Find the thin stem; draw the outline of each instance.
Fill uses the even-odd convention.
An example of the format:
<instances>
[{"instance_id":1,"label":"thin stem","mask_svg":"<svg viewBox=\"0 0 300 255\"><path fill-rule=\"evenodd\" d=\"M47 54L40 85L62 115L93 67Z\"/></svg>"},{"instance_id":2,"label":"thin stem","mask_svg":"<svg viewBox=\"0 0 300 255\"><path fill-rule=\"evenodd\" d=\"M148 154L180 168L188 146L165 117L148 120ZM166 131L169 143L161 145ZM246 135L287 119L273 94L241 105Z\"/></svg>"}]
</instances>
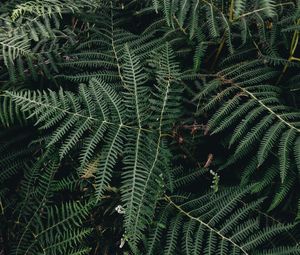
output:
<instances>
[{"instance_id":1,"label":"thin stem","mask_svg":"<svg viewBox=\"0 0 300 255\"><path fill-rule=\"evenodd\" d=\"M232 80L228 80L224 77L219 77L221 80L222 81L235 87L239 89L243 92L248 95L255 100L264 108L273 115L290 128L295 130L300 133L300 129L294 126L290 123L284 119L278 114L275 112L268 106L262 101L258 98L251 92L249 91L245 88L240 85L240 84L232 82Z\"/></svg>"},{"instance_id":2,"label":"thin stem","mask_svg":"<svg viewBox=\"0 0 300 255\"><path fill-rule=\"evenodd\" d=\"M158 130L153 130L144 128L142 127L138 127L126 125L122 123L115 123L104 120L99 119L91 116L87 116L77 112L72 112L68 110L57 107L49 104L45 104L31 100L30 99L15 95L11 95L12 97L22 99L22 100L26 99L29 103L34 104L37 106L40 106L46 108L51 108L62 112L66 114L76 116L76 117L84 119L89 120L96 122L101 122L101 123L110 125L122 127L130 129L139 130L147 132L155 132ZM5 95L0 95L0 97L5 97Z\"/></svg>"},{"instance_id":3,"label":"thin stem","mask_svg":"<svg viewBox=\"0 0 300 255\"><path fill-rule=\"evenodd\" d=\"M245 13L241 15L234 19L235 20L237 20L250 15L254 14L258 12L265 11L263 10L268 9L268 7L264 7L264 8L257 9L247 13ZM287 5L294 5L294 3L292 2L286 2L288 3L283 3L274 5L274 7L277 7Z\"/></svg>"},{"instance_id":4,"label":"thin stem","mask_svg":"<svg viewBox=\"0 0 300 255\"><path fill-rule=\"evenodd\" d=\"M115 31L114 33L114 28L113 11L113 6L111 1L111 43L112 49L116 62L118 73L119 76L124 88L128 90L129 91L128 87L125 82L124 78L122 74L120 62L119 58L117 54L116 46L114 37Z\"/></svg>"},{"instance_id":5,"label":"thin stem","mask_svg":"<svg viewBox=\"0 0 300 255\"><path fill-rule=\"evenodd\" d=\"M226 33L224 33L222 37L221 41L216 54L211 67L211 70L213 70L221 53L225 44L226 37Z\"/></svg>"},{"instance_id":6,"label":"thin stem","mask_svg":"<svg viewBox=\"0 0 300 255\"><path fill-rule=\"evenodd\" d=\"M181 31L182 31L184 35L187 35L186 29L181 26L180 25L179 21L175 15L174 14L173 18L177 24L180 30Z\"/></svg>"},{"instance_id":7,"label":"thin stem","mask_svg":"<svg viewBox=\"0 0 300 255\"><path fill-rule=\"evenodd\" d=\"M231 0L231 2L229 12L229 21L232 22L234 17L233 15L234 13L234 0Z\"/></svg>"},{"instance_id":8,"label":"thin stem","mask_svg":"<svg viewBox=\"0 0 300 255\"><path fill-rule=\"evenodd\" d=\"M276 84L280 84L279 83L286 72L291 61L292 62L294 60L299 61L300 59L295 57L294 56L296 49L298 45L299 37L299 32L297 28L294 32L291 43L290 50L290 55L287 62L286 63L282 71L282 72L277 81ZM298 19L296 23L298 25L300 25L300 19Z\"/></svg>"}]
</instances>

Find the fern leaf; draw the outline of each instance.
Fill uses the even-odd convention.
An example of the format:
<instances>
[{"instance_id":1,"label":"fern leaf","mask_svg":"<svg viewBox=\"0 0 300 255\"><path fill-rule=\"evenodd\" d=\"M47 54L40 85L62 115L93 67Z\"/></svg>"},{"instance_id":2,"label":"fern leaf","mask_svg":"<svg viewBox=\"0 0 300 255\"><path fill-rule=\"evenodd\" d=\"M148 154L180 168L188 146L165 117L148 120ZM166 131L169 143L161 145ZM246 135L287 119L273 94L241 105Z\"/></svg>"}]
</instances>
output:
<instances>
[{"instance_id":1,"label":"fern leaf","mask_svg":"<svg viewBox=\"0 0 300 255\"><path fill-rule=\"evenodd\" d=\"M182 217L179 213L170 223L170 227L168 232L167 235L166 246L164 250L164 254L169 255L174 254L176 251L176 245L178 241L179 237L179 230L181 226L180 226L182 223Z\"/></svg>"},{"instance_id":2,"label":"fern leaf","mask_svg":"<svg viewBox=\"0 0 300 255\"><path fill-rule=\"evenodd\" d=\"M276 123L278 124L272 126L266 133L262 139L258 152L258 165L260 165L265 161L272 149L279 137L282 131L285 126L280 122Z\"/></svg>"},{"instance_id":3,"label":"fern leaf","mask_svg":"<svg viewBox=\"0 0 300 255\"><path fill-rule=\"evenodd\" d=\"M235 7L234 14L237 18L239 16L244 12L246 5L246 1L244 0L235 0L234 3Z\"/></svg>"},{"instance_id":4,"label":"fern leaf","mask_svg":"<svg viewBox=\"0 0 300 255\"><path fill-rule=\"evenodd\" d=\"M300 139L298 136L295 141L294 148L294 156L295 158L298 171L300 170L300 162L299 164L300 160L299 162L300 156Z\"/></svg>"},{"instance_id":5,"label":"fern leaf","mask_svg":"<svg viewBox=\"0 0 300 255\"><path fill-rule=\"evenodd\" d=\"M185 203L183 197L181 196L171 198L167 197L165 206L170 207L178 212L173 215L169 214L169 223L166 229L162 229L167 236L167 240L157 240L160 244L165 246L164 254L173 254L179 251L189 250L186 254L199 254L199 252L205 254L229 254L249 254L263 251L269 254L275 254L281 248L275 247L271 249L266 248L260 249L264 244L268 243L269 238L277 236L293 227L289 225L276 224L265 227L260 231L259 218L253 215L253 213L263 200L258 200L248 204L244 203L240 204L241 200L247 193L234 192L235 194L229 194L232 190L224 190L217 194L212 195L206 194L201 197L189 200ZM183 236L181 247L178 241L180 233ZM191 236L191 228L196 235ZM290 250L293 255L294 250L292 246ZM201 212L207 212L205 215Z\"/></svg>"},{"instance_id":6,"label":"fern leaf","mask_svg":"<svg viewBox=\"0 0 300 255\"><path fill-rule=\"evenodd\" d=\"M139 60L135 55L130 52L128 44L125 48L124 60L125 62L123 66L124 76L124 80L127 87L129 91L124 93L125 97L125 100L128 110L129 108L128 117L131 120L134 115L136 119L135 120L139 127L141 127L144 121L147 117L147 107L145 103L144 99L148 97L148 92L146 87L142 86L146 81L146 77Z\"/></svg>"},{"instance_id":7,"label":"fern leaf","mask_svg":"<svg viewBox=\"0 0 300 255\"><path fill-rule=\"evenodd\" d=\"M269 128L269 126L273 123L274 119L274 116L270 115L263 118L262 119L246 136L243 141L240 142L236 149L236 152L240 154L241 151L243 151L243 153L247 153L249 149L253 143L261 138L262 135L265 130Z\"/></svg>"},{"instance_id":8,"label":"fern leaf","mask_svg":"<svg viewBox=\"0 0 300 255\"><path fill-rule=\"evenodd\" d=\"M280 165L280 175L282 183L283 183L288 173L290 165L290 149L293 143L297 133L294 129L291 129L283 133L282 137L280 139L279 145Z\"/></svg>"},{"instance_id":9,"label":"fern leaf","mask_svg":"<svg viewBox=\"0 0 300 255\"><path fill-rule=\"evenodd\" d=\"M123 142L122 137L124 136L124 132L121 125L117 128L112 128L108 133L106 137L107 143L102 150L102 154L99 159L99 165L96 176L96 196L98 202L108 186L112 175L112 171L115 164L118 156L122 153L123 146Z\"/></svg>"},{"instance_id":10,"label":"fern leaf","mask_svg":"<svg viewBox=\"0 0 300 255\"><path fill-rule=\"evenodd\" d=\"M274 197L272 202L268 210L269 211L271 211L279 205L286 198L288 193L290 192L292 187L293 187L295 180L294 178L289 178L289 179L282 183L280 186L279 190Z\"/></svg>"}]
</instances>

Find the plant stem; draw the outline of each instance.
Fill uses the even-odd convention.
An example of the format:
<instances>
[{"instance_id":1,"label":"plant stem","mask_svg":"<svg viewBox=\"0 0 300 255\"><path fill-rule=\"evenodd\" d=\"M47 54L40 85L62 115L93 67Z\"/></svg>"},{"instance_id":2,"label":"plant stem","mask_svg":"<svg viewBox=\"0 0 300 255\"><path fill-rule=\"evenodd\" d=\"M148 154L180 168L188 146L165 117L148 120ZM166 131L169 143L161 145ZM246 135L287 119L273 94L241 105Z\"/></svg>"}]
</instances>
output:
<instances>
[{"instance_id":1,"label":"plant stem","mask_svg":"<svg viewBox=\"0 0 300 255\"><path fill-rule=\"evenodd\" d=\"M290 50L290 55L288 59L288 60L284 66L284 67L281 74L278 79L276 83L276 84L280 84L279 83L286 72L288 68L290 62L294 61L292 60L299 61L300 61L300 58L298 58L294 57L295 52L298 45L299 37L299 31L296 29L294 32L291 43ZM295 25L300 25L300 19L299 18Z\"/></svg>"},{"instance_id":2,"label":"plant stem","mask_svg":"<svg viewBox=\"0 0 300 255\"><path fill-rule=\"evenodd\" d=\"M211 69L212 70L213 70L220 55L224 46L226 37L225 32L223 35L219 46L215 57L212 64Z\"/></svg>"},{"instance_id":3,"label":"plant stem","mask_svg":"<svg viewBox=\"0 0 300 255\"><path fill-rule=\"evenodd\" d=\"M234 9L234 0L231 0L231 2L229 12L229 21L232 22L233 21Z\"/></svg>"}]
</instances>

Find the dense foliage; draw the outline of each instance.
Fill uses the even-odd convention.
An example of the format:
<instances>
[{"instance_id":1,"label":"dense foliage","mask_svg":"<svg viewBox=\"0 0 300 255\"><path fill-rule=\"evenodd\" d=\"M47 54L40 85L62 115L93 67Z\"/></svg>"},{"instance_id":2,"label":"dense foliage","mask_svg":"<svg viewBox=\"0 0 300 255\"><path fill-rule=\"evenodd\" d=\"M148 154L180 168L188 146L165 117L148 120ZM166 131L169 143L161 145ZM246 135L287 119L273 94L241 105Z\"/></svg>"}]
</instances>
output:
<instances>
[{"instance_id":1,"label":"dense foliage","mask_svg":"<svg viewBox=\"0 0 300 255\"><path fill-rule=\"evenodd\" d=\"M226 0L115 0L7 0L0 3L0 126L0 254L17 255L151 254L155 255L238 254L300 254L300 189L300 79L299 70L300 2L296 0Z\"/></svg>"}]
</instances>

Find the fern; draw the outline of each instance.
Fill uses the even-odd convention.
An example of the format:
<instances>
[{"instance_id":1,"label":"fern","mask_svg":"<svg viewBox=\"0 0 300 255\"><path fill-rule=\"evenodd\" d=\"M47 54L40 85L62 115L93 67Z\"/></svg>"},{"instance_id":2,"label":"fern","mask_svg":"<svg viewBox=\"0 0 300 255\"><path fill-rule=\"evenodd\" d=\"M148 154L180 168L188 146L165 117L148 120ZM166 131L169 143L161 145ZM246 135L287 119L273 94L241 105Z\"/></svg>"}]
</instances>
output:
<instances>
[{"instance_id":1,"label":"fern","mask_svg":"<svg viewBox=\"0 0 300 255\"><path fill-rule=\"evenodd\" d=\"M75 82L87 82L93 77L101 79L108 82L113 81L126 86L124 79L122 70L123 66L123 60L125 53L124 44L127 44L131 51L142 60L147 57L152 50L159 49L164 40L151 40L154 32L150 32L144 36L138 36L121 28L119 25L119 20L113 9L107 10L105 8L97 22L98 26L97 29L93 28L87 31L90 35L85 41L80 43L72 54L68 54L70 60L59 63L59 66L65 69L65 74L60 74L55 77L66 79ZM84 72L79 71L84 67ZM76 73L74 76L74 69ZM99 51L101 48L101 54Z\"/></svg>"},{"instance_id":2,"label":"fern","mask_svg":"<svg viewBox=\"0 0 300 255\"><path fill-rule=\"evenodd\" d=\"M209 89L211 94L218 91L219 86L227 86L221 93L215 95L211 100L203 109L204 111L209 110L219 105L222 100L228 101L219 107L208 123L208 129L213 134L218 133L230 128L242 118L246 118L235 127L228 146L235 146L235 152L234 156L235 160L241 159L252 150L252 145L258 145L257 158L258 156L258 166L262 165L271 153L275 147L278 151L278 156L280 159L280 174L281 180L283 183L289 170L289 163L294 153L289 153L299 132L299 128L297 123L298 115L297 111L292 112L278 100L280 92L277 87L262 83L272 78L276 73L266 67L259 65L255 62L244 63L244 64L231 67L223 70L217 74L220 83L216 86L214 81L207 84L205 89L195 98L203 98ZM259 116L260 121L257 120Z\"/></svg>"},{"instance_id":3,"label":"fern","mask_svg":"<svg viewBox=\"0 0 300 255\"><path fill-rule=\"evenodd\" d=\"M1 51L0 60L3 59L4 63L10 70L10 77L11 81L16 82L16 77L20 76L24 79L28 70L35 72L41 70L50 78L49 66L58 72L57 67L52 58L59 56L63 50L63 47L57 53L57 46L61 43L65 43L65 49L68 48L68 43L72 44L76 38L74 32L69 29L61 29L62 16L71 13L79 13L81 8L93 8L98 7L97 1L87 2L82 3L79 1L75 3L71 1L57 1L28 1L25 3L17 5L12 11L11 15L7 15L1 22L1 30L0 47ZM21 60L26 58L26 62Z\"/></svg>"},{"instance_id":4,"label":"fern","mask_svg":"<svg viewBox=\"0 0 300 255\"><path fill-rule=\"evenodd\" d=\"M0 135L1 170L0 179L0 232L1 254L150 254L299 254L298 195L300 160L298 78L299 58L297 51L299 40L299 4L294 1L258 1L154 0L141 1L71 0L42 1L8 0L1 3L0 14L0 90L0 124L2 128Z\"/></svg>"},{"instance_id":5,"label":"fern","mask_svg":"<svg viewBox=\"0 0 300 255\"><path fill-rule=\"evenodd\" d=\"M69 1L38 1L28 1L28 2L21 4L17 5L13 11L11 15L12 19L15 20L19 18L21 16L23 16L27 14L40 15L47 15L51 16L56 11L59 15L63 15L62 14L65 10L69 12L74 12L78 8L73 2Z\"/></svg>"},{"instance_id":6,"label":"fern","mask_svg":"<svg viewBox=\"0 0 300 255\"><path fill-rule=\"evenodd\" d=\"M20 55L28 56L30 54L29 47L29 43L28 41L24 41L22 37L18 37L12 38L2 37L4 38L0 38L1 42L1 50L2 54L0 56L3 60L5 65L7 66L10 64Z\"/></svg>"},{"instance_id":7,"label":"fern","mask_svg":"<svg viewBox=\"0 0 300 255\"><path fill-rule=\"evenodd\" d=\"M19 105L29 118L36 118L36 124L42 130L56 127L51 135L46 140L47 146L52 147L61 142L59 153L61 160L85 137L81 147L80 158L81 169L85 168L87 163L95 157L95 150L100 142L105 143L102 147L96 177L96 196L98 201L108 186L111 178L113 169L120 154L123 154L124 169L122 190L123 194L122 199L125 205L125 226L128 236L132 237L132 245L136 245L146 226L144 222L152 217L159 192L157 179L162 169L168 168L168 162L163 158L168 157L168 152L164 152L164 132L169 132L179 113L179 96L182 91L178 86L180 72L169 45L155 58L157 78L157 87L152 100L153 109L150 113L146 105L151 95L144 84L146 80L139 61L126 44L124 57L123 74L126 91L121 95L102 80L91 79L89 86L80 86L77 96L70 92L65 92L61 89L58 93L53 91L45 92L32 92L28 91L18 92L7 91L6 95ZM90 130L90 125L96 125L95 130ZM123 144L126 149L122 152ZM153 124L154 120L159 124Z\"/></svg>"},{"instance_id":8,"label":"fern","mask_svg":"<svg viewBox=\"0 0 300 255\"><path fill-rule=\"evenodd\" d=\"M24 125L27 123L25 115L23 114L17 106L13 105L13 103L10 99L6 98L2 100L2 108L1 112L0 117L1 126L5 127L9 127L14 124L19 123L20 125Z\"/></svg>"},{"instance_id":9,"label":"fern","mask_svg":"<svg viewBox=\"0 0 300 255\"><path fill-rule=\"evenodd\" d=\"M28 91L14 93L6 92L16 103L20 105L25 112L30 112L29 118L37 118L36 124L39 124L41 129L48 129L60 123L48 142L49 146L53 145L59 141L72 128L72 124L79 123L66 139L66 142L60 151L60 156L62 159L80 139L84 132L88 131L89 127L88 125L92 123L99 123L101 128L92 134L92 142L101 140L103 134L108 125L123 125L121 117L122 108L120 105L120 100L116 94L103 81L91 80L89 87L81 86L79 93L80 97L80 101L70 92L64 93L62 89L57 93L51 90L48 95L46 92L35 92L31 93ZM84 144L89 149L83 152L82 165L89 159L90 150L97 144ZM101 91L105 96L105 102L101 101L103 97ZM114 122L117 118L120 122ZM110 106L112 110L109 113ZM108 116L111 112L112 116ZM97 84L97 89L94 85Z\"/></svg>"},{"instance_id":10,"label":"fern","mask_svg":"<svg viewBox=\"0 0 300 255\"><path fill-rule=\"evenodd\" d=\"M284 226L280 224L266 227L262 230L259 230L259 218L256 216L249 217L249 212L253 212L262 201L256 201L240 206L240 202L246 196L247 191L241 191L228 189L217 194L213 193L209 193L199 197L190 198L182 196L176 197L165 196L166 201L161 205L160 214L160 219L151 232L152 239L147 240L147 249L149 249L149 254L172 254L176 253L185 254L196 254L200 253L205 254L250 254L255 253L260 246L266 247L264 251L260 250L261 254L278 254L278 251L283 251L289 254L298 254L299 250L295 247L288 250L288 247L273 248L267 248L268 241L283 231L288 231L291 226ZM153 238L157 238L154 243L165 246L164 252L160 252L157 245L155 251L152 247ZM167 234L166 242L160 238L163 232Z\"/></svg>"}]
</instances>

